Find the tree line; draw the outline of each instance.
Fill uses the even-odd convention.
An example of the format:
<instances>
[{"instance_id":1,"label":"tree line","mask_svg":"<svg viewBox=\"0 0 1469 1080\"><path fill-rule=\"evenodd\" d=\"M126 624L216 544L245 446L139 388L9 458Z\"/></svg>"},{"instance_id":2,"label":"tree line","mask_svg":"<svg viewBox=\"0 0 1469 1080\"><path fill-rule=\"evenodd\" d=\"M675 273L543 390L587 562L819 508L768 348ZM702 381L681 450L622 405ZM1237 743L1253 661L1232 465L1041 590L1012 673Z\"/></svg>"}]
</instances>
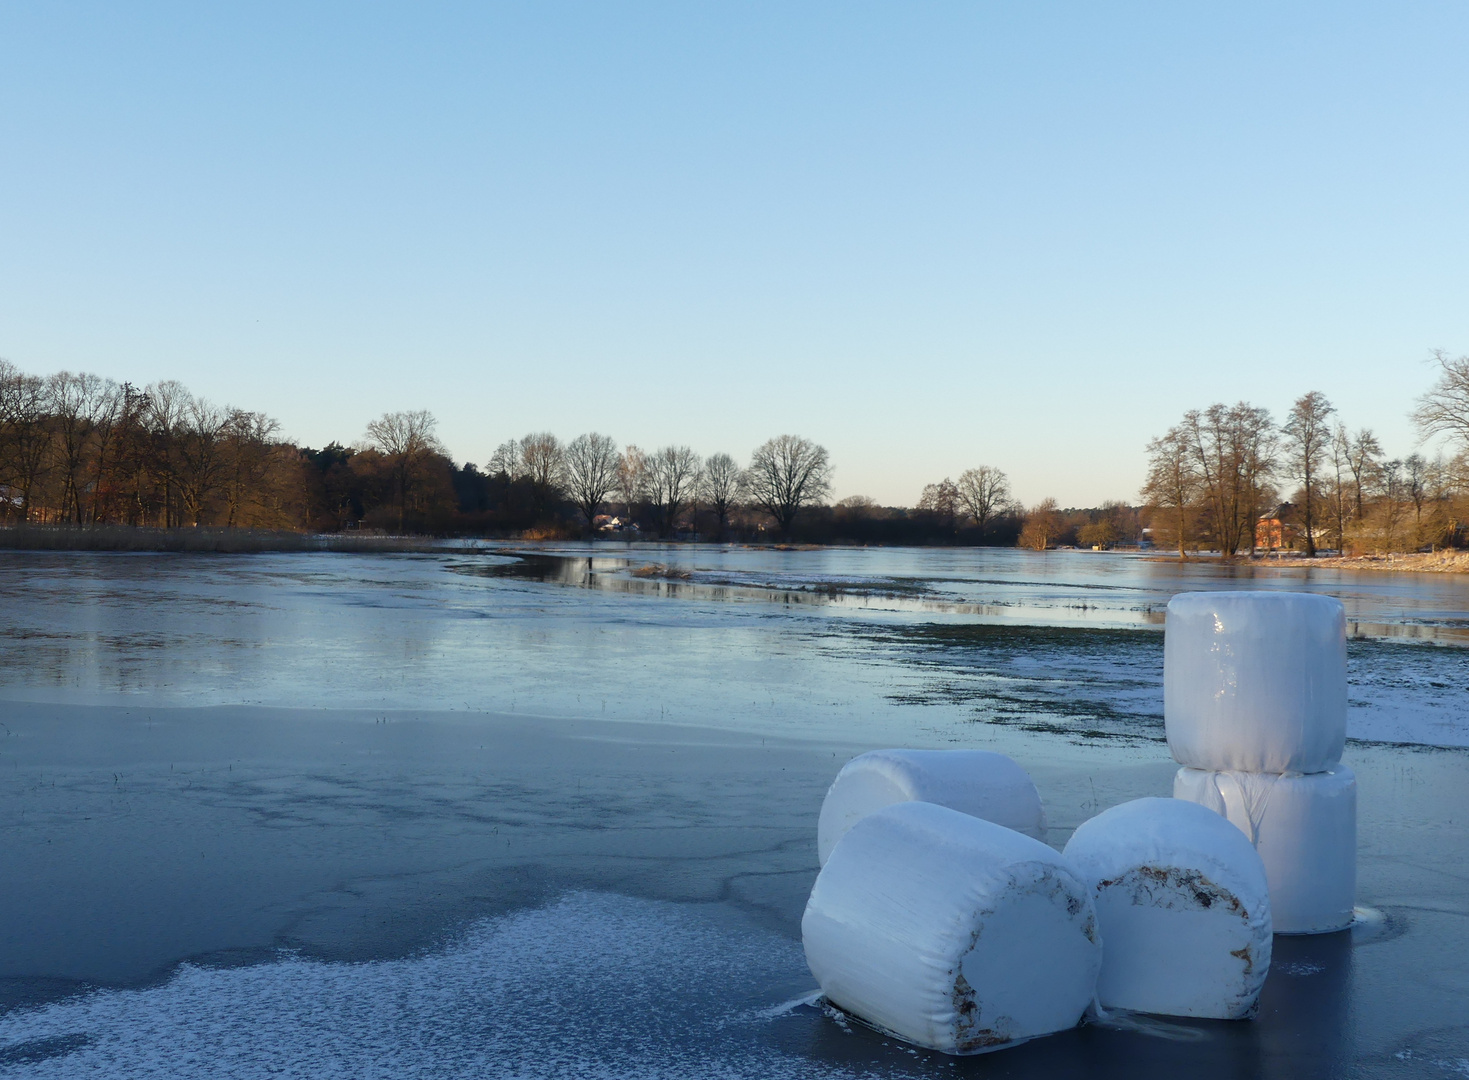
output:
<instances>
[{"instance_id":1,"label":"tree line","mask_svg":"<svg viewBox=\"0 0 1469 1080\"><path fill-rule=\"evenodd\" d=\"M1229 557L1279 545L1296 547L1309 557L1322 548L1351 553L1416 550L1432 546L1463 546L1469 521L1469 359L1436 352L1439 380L1419 401L1412 417L1421 440L1446 435L1448 452L1430 459L1418 452L1390 459L1371 428L1349 428L1323 393L1313 391L1301 396L1278 424L1265 409L1243 402L1188 411L1179 423L1148 443L1148 473L1142 492L1155 541L1181 554L1207 546Z\"/></svg>"},{"instance_id":2,"label":"tree line","mask_svg":"<svg viewBox=\"0 0 1469 1080\"><path fill-rule=\"evenodd\" d=\"M389 412L370 423L354 445L299 446L281 438L279 424L263 413L212 404L173 380L140 387L85 373L34 376L0 359L0 523L246 528L330 532L361 528L400 533L558 537L592 534L873 543L1112 547L1139 542L1147 525L1155 542L1184 554L1207 547L1231 557L1261 547L1261 522L1280 509L1287 519L1270 546L1286 537L1310 556L1322 548L1352 552L1463 545L1469 538L1469 358L1436 353L1439 378L1412 415L1421 438L1446 437L1447 454L1389 458L1371 429L1347 427L1323 393L1299 397L1281 423L1248 402L1196 409L1148 445L1148 471L1140 508L1112 501L1096 508L1063 510L1050 498L1026 510L1013 496L1005 473L984 464L926 486L913 508L885 507L858 495L829 506L832 467L827 450L801 435L767 439L742 464L726 452L703 456L684 444L646 451L593 431L566 442L546 431L503 442L485 466L455 463L438 439L434 417L425 410Z\"/></svg>"},{"instance_id":3,"label":"tree line","mask_svg":"<svg viewBox=\"0 0 1469 1080\"><path fill-rule=\"evenodd\" d=\"M278 422L262 413L212 404L173 380L140 387L81 372L36 377L0 359L0 522L79 526L114 524L168 528L195 526L333 531L362 527L401 532L560 535L614 528L667 537L689 532L792 535L800 514L825 505L833 469L826 449L799 435L779 435L756 448L744 466L724 452L704 458L686 445L647 451L592 432L564 443L551 433L533 433L501 445L485 468L453 462L437 436L434 416L424 410L390 412L367 424L363 438L351 447L334 442L318 450L282 439Z\"/></svg>"}]
</instances>

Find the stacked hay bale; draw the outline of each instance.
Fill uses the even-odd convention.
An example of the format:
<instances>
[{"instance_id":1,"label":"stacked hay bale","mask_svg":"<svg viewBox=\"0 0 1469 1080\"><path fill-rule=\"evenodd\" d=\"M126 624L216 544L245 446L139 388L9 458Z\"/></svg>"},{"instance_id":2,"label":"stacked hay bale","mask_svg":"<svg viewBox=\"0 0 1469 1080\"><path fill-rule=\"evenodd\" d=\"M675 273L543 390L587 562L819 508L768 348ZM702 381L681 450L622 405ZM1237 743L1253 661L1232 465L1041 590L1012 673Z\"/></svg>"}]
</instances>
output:
<instances>
[{"instance_id":1,"label":"stacked hay bale","mask_svg":"<svg viewBox=\"0 0 1469 1080\"><path fill-rule=\"evenodd\" d=\"M985 1052L1074 1027L1092 1007L1228 1020L1253 1017L1272 956L1272 933L1325 933L1351 925L1355 894L1356 790L1354 774L1339 762L1346 735L1345 613L1337 600L1303 593L1184 593L1169 604L1165 643L1165 716L1169 748L1180 765L1172 799L1140 799L1109 809L1078 827L1061 856L1045 845L1045 813L1036 787L1020 766L1002 755L976 750L882 750L847 762L827 793L818 824L820 871L802 919L805 956L829 1003L888 1033L948 1053Z\"/></svg>"},{"instance_id":2,"label":"stacked hay bale","mask_svg":"<svg viewBox=\"0 0 1469 1080\"><path fill-rule=\"evenodd\" d=\"M1356 877L1356 780L1351 770L1340 763L1346 728L1345 616L1339 600L1311 594L1242 591L1185 593L1173 598L1168 607L1165 635L1165 721L1170 752L1182 767L1175 777L1174 796L1206 806L1231 820L1257 848L1266 869L1275 933L1323 933L1345 929L1353 920Z\"/></svg>"}]
</instances>

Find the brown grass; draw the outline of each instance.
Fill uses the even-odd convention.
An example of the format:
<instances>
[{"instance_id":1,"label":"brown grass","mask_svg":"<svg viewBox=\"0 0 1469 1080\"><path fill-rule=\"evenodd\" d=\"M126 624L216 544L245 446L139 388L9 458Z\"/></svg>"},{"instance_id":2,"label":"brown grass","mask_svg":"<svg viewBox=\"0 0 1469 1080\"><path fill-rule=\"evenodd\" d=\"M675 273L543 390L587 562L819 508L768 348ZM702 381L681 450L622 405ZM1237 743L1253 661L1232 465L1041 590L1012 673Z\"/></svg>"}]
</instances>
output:
<instances>
[{"instance_id":1,"label":"brown grass","mask_svg":"<svg viewBox=\"0 0 1469 1080\"><path fill-rule=\"evenodd\" d=\"M1282 567L1313 567L1404 572L1469 573L1469 552L1450 549L1436 552L1400 553L1388 553L1354 556L1326 556L1309 559L1300 556L1283 559L1265 558L1261 565L1278 565Z\"/></svg>"},{"instance_id":2,"label":"brown grass","mask_svg":"<svg viewBox=\"0 0 1469 1080\"><path fill-rule=\"evenodd\" d=\"M685 570L672 568L659 564L647 564L631 570L632 575L639 578L654 578L676 580L687 580L691 579L691 573Z\"/></svg>"}]
</instances>

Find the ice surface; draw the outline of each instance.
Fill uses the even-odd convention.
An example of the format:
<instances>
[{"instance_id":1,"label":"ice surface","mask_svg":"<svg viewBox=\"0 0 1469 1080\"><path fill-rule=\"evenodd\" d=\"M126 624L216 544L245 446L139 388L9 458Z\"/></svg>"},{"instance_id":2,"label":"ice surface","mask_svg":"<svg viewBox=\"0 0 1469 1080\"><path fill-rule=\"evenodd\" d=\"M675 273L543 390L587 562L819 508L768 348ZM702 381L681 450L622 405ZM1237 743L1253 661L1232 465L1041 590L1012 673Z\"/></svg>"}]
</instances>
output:
<instances>
[{"instance_id":1,"label":"ice surface","mask_svg":"<svg viewBox=\"0 0 1469 1080\"><path fill-rule=\"evenodd\" d=\"M1169 1015L1238 1020L1252 1015L1271 963L1272 926L1269 893L1263 862L1247 839L1216 813L1186 801L1148 797L1116 806L1080 825L1065 848L1065 856L1095 890L1094 903L1105 948L1097 995L1102 1006Z\"/></svg>"},{"instance_id":2,"label":"ice surface","mask_svg":"<svg viewBox=\"0 0 1469 1080\"><path fill-rule=\"evenodd\" d=\"M838 843L816 881L801 924L808 964L830 1002L871 1024L920 1045L948 1053L981 1053L1077 1025L1093 997L1102 955L1089 889L1055 851L1030 837L944 806L908 801L883 808L859 820Z\"/></svg>"},{"instance_id":3,"label":"ice surface","mask_svg":"<svg viewBox=\"0 0 1469 1080\"><path fill-rule=\"evenodd\" d=\"M1338 600L1313 594L1240 591L1187 593L1174 597L1168 605L1165 633L1164 714L1169 748L1178 763L1195 768L1270 773L1323 771L1339 761L1346 735L1346 661L1344 608Z\"/></svg>"},{"instance_id":4,"label":"ice surface","mask_svg":"<svg viewBox=\"0 0 1469 1080\"><path fill-rule=\"evenodd\" d=\"M842 769L826 794L819 816L817 837L819 862L824 866L834 846L859 819L885 806L909 800L934 803L1002 825L1043 842L1046 828L1044 812L1038 791L1026 772L1008 756L984 750L916 750L893 749L868 752L850 760Z\"/></svg>"},{"instance_id":5,"label":"ice surface","mask_svg":"<svg viewBox=\"0 0 1469 1080\"><path fill-rule=\"evenodd\" d=\"M0 562L0 699L157 707L233 705L492 712L693 724L782 736L793 733L878 745L962 744L975 721L1109 735L1161 735L1162 635L1139 627L1160 624L1168 598L1183 589L1233 585L1237 570L1206 560L1183 564L1102 553L1050 553L1042 559L1014 549L835 549L783 551L688 545L625 548L600 543L550 548L577 562L587 589L490 573L509 558L480 555L221 555L10 552ZM1469 746L1469 711L1459 707L1469 689L1461 648L1357 641L1359 631L1469 644L1469 590L1453 575L1314 572L1301 579L1257 568L1253 580L1328 590L1344 599L1353 632L1350 734L1356 739ZM681 569L841 577L882 590L890 580L956 595L962 604L916 613L831 607L812 591L810 604L752 602L713 588L692 594L678 581L657 597L602 591L600 563L613 551L636 563L675 562ZM977 649L933 632L968 627L984 631ZM1045 635L1039 624L1090 626L1098 633Z\"/></svg>"},{"instance_id":6,"label":"ice surface","mask_svg":"<svg viewBox=\"0 0 1469 1080\"><path fill-rule=\"evenodd\" d=\"M606 1080L768 1080L775 1077L847 1078L867 1073L783 1050L770 1031L783 1020L772 1006L811 986L796 943L784 935L717 919L706 905L682 905L594 893L575 893L545 908L480 922L443 950L399 960L348 964L291 958L243 967L210 968L186 965L161 985L139 990L105 991L0 1016L0 1078L145 1077L217 1077L238 1080L284 1076L317 1080L488 1077Z\"/></svg>"},{"instance_id":7,"label":"ice surface","mask_svg":"<svg viewBox=\"0 0 1469 1080\"><path fill-rule=\"evenodd\" d=\"M1179 769L1174 782L1174 798L1198 803L1228 818L1245 836L1253 840L1263 862L1270 888L1274 928L1277 933L1320 933L1343 929L1352 923L1356 889L1357 785L1352 769L1339 764L1330 771L1308 775L1283 775Z\"/></svg>"}]
</instances>

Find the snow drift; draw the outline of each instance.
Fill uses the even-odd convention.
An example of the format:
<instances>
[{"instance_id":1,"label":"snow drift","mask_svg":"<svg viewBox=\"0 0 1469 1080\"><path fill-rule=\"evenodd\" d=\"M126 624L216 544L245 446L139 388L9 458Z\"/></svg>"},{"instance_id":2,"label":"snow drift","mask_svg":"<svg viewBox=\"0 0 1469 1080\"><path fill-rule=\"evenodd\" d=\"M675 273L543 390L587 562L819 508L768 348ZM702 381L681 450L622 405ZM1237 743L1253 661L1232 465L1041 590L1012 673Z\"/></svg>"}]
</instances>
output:
<instances>
[{"instance_id":1,"label":"snow drift","mask_svg":"<svg viewBox=\"0 0 1469 1080\"><path fill-rule=\"evenodd\" d=\"M949 808L922 802L905 802L885 807L859 820L835 846L816 881L801 924L807 963L829 1001L874 1026L920 1045L952 1054L980 1053L1077 1025L1093 997L1103 954L1089 889L1055 851L1033 838Z\"/></svg>"},{"instance_id":2,"label":"snow drift","mask_svg":"<svg viewBox=\"0 0 1469 1080\"><path fill-rule=\"evenodd\" d=\"M1046 827L1041 799L1033 782L1021 767L1005 755L981 750L912 750L892 749L869 752L853 759L844 766L829 789L821 808L817 833L819 864L825 865L834 846L858 820L883 807L902 802L916 801L938 804L1010 828L1038 840L1044 840Z\"/></svg>"},{"instance_id":3,"label":"snow drift","mask_svg":"<svg viewBox=\"0 0 1469 1080\"><path fill-rule=\"evenodd\" d=\"M1283 775L1179 769L1174 781L1174 798L1197 803L1225 817L1252 841L1261 858L1269 884L1274 927L1277 933L1320 933L1344 929L1352 923L1356 886L1356 779L1351 769L1339 764L1329 771L1308 775Z\"/></svg>"},{"instance_id":4,"label":"snow drift","mask_svg":"<svg viewBox=\"0 0 1469 1080\"><path fill-rule=\"evenodd\" d=\"M1272 938L1271 908L1265 868L1250 842L1225 819L1203 807L1176 799L1144 798L1109 809L1079 826L1065 849L1065 857L1094 890L1094 904L1105 947L1097 997L1103 1007L1189 1017L1236 1019L1252 1017L1270 965Z\"/></svg>"},{"instance_id":5,"label":"snow drift","mask_svg":"<svg viewBox=\"0 0 1469 1080\"><path fill-rule=\"evenodd\" d=\"M1174 597L1168 605L1165 629L1165 723L1169 749L1180 764L1200 769L1274 773L1323 771L1338 762L1344 745L1346 725L1345 617L1341 603L1329 597L1297 593L1240 591L1183 593Z\"/></svg>"}]
</instances>

